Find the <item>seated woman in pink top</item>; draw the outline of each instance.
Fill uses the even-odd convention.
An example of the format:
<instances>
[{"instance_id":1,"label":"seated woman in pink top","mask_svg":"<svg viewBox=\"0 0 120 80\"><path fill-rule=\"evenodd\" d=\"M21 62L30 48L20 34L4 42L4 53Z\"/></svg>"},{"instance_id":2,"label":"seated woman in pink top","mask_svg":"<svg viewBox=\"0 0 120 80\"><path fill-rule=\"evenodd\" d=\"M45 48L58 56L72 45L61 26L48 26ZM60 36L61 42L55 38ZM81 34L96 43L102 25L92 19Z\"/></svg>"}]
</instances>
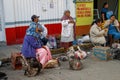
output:
<instances>
[{"instance_id":1,"label":"seated woman in pink top","mask_svg":"<svg viewBox=\"0 0 120 80\"><path fill-rule=\"evenodd\" d=\"M43 68L44 68L46 63L50 60L52 59L51 53L49 48L46 46L42 47L44 48L40 48L36 50L36 57L38 61L42 64Z\"/></svg>"}]
</instances>

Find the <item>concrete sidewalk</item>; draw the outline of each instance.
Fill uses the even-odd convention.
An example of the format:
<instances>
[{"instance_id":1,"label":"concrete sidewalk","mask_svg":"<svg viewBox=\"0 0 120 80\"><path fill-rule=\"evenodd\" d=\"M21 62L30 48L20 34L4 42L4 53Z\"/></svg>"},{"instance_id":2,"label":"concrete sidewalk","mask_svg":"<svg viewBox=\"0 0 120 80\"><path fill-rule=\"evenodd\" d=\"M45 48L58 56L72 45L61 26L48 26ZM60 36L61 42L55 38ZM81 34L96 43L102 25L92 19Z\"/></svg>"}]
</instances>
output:
<instances>
[{"instance_id":1,"label":"concrete sidewalk","mask_svg":"<svg viewBox=\"0 0 120 80\"><path fill-rule=\"evenodd\" d=\"M5 58L9 58L10 57L12 52L20 52L21 50L21 46L23 45L13 45L7 46L5 42L0 42L0 59Z\"/></svg>"}]
</instances>

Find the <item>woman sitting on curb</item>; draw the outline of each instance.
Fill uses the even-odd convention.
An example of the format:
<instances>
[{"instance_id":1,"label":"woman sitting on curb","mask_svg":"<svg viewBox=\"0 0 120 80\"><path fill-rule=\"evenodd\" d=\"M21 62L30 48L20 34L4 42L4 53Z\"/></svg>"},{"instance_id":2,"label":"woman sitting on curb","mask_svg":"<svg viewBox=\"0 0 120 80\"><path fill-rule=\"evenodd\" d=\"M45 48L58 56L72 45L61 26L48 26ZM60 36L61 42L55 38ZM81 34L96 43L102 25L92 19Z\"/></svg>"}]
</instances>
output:
<instances>
[{"instance_id":1,"label":"woman sitting on curb","mask_svg":"<svg viewBox=\"0 0 120 80\"><path fill-rule=\"evenodd\" d=\"M106 32L107 34L108 29L106 28L102 30L101 27L102 23L100 19L98 19L94 22L93 23L90 30L90 38L93 43L103 45L106 43L105 36Z\"/></svg>"},{"instance_id":2,"label":"woman sitting on curb","mask_svg":"<svg viewBox=\"0 0 120 80\"><path fill-rule=\"evenodd\" d=\"M112 44L114 39L115 40L119 40L120 39L120 35L119 24L118 20L116 19L114 15L111 15L110 19L106 21L104 26L107 27L108 27L108 35L110 47Z\"/></svg>"}]
</instances>

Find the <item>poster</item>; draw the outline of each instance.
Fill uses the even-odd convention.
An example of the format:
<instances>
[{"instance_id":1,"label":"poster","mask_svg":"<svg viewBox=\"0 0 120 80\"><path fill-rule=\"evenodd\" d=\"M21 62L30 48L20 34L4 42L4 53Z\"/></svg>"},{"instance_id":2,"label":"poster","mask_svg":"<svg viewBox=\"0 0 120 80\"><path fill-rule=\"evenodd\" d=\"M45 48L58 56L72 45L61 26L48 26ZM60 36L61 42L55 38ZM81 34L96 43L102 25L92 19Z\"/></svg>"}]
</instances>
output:
<instances>
[{"instance_id":1,"label":"poster","mask_svg":"<svg viewBox=\"0 0 120 80\"><path fill-rule=\"evenodd\" d=\"M86 25L90 25L93 21L93 2L78 2L80 3L76 3L76 25L79 26Z\"/></svg>"}]
</instances>

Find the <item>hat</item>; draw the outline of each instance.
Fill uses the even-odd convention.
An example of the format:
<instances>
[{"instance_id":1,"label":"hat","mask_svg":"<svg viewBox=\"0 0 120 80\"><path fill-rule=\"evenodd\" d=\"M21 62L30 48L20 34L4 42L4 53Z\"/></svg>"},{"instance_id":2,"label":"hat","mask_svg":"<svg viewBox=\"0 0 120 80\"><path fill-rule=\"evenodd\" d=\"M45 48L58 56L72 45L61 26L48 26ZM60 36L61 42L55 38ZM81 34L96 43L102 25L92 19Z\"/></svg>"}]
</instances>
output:
<instances>
[{"instance_id":1,"label":"hat","mask_svg":"<svg viewBox=\"0 0 120 80\"><path fill-rule=\"evenodd\" d=\"M34 20L32 19L38 18L40 17L36 15L32 15L31 19Z\"/></svg>"}]
</instances>

